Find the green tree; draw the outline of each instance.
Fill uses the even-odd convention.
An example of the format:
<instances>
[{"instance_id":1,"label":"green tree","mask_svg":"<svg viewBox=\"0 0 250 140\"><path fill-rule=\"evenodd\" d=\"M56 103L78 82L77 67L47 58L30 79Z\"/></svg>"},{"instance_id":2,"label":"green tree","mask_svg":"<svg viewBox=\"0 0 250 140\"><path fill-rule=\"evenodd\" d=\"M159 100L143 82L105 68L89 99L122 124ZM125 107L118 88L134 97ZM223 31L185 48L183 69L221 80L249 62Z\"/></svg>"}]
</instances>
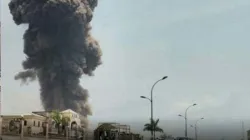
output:
<instances>
[{"instance_id":1,"label":"green tree","mask_svg":"<svg viewBox=\"0 0 250 140\"><path fill-rule=\"evenodd\" d=\"M68 127L69 126L70 118L65 116L62 116L62 123L63 129L62 129L64 132L65 137L66 135L67 130L66 132L66 127Z\"/></svg>"},{"instance_id":2,"label":"green tree","mask_svg":"<svg viewBox=\"0 0 250 140\"><path fill-rule=\"evenodd\" d=\"M54 110L53 112L52 110L51 117L54 121L55 126L58 130L58 134L60 134L60 126L62 123L62 115L60 111L56 110Z\"/></svg>"},{"instance_id":3,"label":"green tree","mask_svg":"<svg viewBox=\"0 0 250 140\"><path fill-rule=\"evenodd\" d=\"M63 116L61 112L57 110L54 110L53 112L52 110L51 117L54 121L55 125L55 126L58 130L58 134L61 134L60 127L61 125L65 127L66 126L68 126L69 121L70 123L70 118L65 116ZM62 130L65 131L65 129Z\"/></svg>"},{"instance_id":4,"label":"green tree","mask_svg":"<svg viewBox=\"0 0 250 140\"><path fill-rule=\"evenodd\" d=\"M145 124L144 127L143 131L150 131L152 135L154 131L157 132L161 132L162 134L163 130L163 129L158 126L159 120L158 118L156 121L152 119L149 120L151 120L150 123Z\"/></svg>"},{"instance_id":5,"label":"green tree","mask_svg":"<svg viewBox=\"0 0 250 140\"><path fill-rule=\"evenodd\" d=\"M62 119L61 122L62 120L62 125L67 126L69 125L70 119L69 117L63 116L62 115Z\"/></svg>"}]
</instances>

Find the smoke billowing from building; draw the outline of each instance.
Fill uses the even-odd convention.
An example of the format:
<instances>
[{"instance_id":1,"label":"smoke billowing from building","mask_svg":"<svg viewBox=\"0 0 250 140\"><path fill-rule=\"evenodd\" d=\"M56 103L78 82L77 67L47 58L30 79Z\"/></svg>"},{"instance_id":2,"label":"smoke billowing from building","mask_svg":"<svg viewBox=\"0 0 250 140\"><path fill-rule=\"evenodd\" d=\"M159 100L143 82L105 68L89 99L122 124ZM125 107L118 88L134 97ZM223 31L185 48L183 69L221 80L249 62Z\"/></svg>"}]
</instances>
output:
<instances>
[{"instance_id":1,"label":"smoke billowing from building","mask_svg":"<svg viewBox=\"0 0 250 140\"><path fill-rule=\"evenodd\" d=\"M28 24L29 26L24 35L24 52L28 58L22 64L25 71L21 72L15 76L15 79L20 79L26 82L27 80L32 81L38 78L40 85L40 96L45 110L61 109L60 110L69 108L85 116L92 114L88 102L88 91L79 84L79 78L84 74L91 76L96 67L101 64L101 51L98 42L91 37L90 32L91 27L90 22L92 19L94 9L97 5L97 0L12 0L9 4L9 8L14 20L17 25L24 24Z\"/></svg>"}]
</instances>

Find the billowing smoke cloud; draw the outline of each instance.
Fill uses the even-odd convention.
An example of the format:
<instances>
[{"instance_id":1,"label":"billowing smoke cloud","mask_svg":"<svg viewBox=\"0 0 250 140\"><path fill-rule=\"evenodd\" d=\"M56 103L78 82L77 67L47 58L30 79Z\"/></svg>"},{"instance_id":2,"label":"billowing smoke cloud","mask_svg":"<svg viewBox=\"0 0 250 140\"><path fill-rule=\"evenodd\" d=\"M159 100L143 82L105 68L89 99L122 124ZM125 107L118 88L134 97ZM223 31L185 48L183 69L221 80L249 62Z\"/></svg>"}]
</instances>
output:
<instances>
[{"instance_id":1,"label":"billowing smoke cloud","mask_svg":"<svg viewBox=\"0 0 250 140\"><path fill-rule=\"evenodd\" d=\"M57 109L61 110L69 108L85 116L92 114L88 102L88 91L80 86L79 82L79 78L84 74L91 76L96 67L101 64L101 51L98 42L91 37L90 32L91 27L90 22L92 19L93 11L97 4L97 0L12 0L9 4L9 8L14 20L17 25L24 24L28 24L29 26L24 35L24 52L27 56L27 58L23 63L24 72L21 72L15 76L15 79L20 79L27 83L27 80L32 81L37 77L40 84L40 96L45 110L50 110Z\"/></svg>"}]
</instances>

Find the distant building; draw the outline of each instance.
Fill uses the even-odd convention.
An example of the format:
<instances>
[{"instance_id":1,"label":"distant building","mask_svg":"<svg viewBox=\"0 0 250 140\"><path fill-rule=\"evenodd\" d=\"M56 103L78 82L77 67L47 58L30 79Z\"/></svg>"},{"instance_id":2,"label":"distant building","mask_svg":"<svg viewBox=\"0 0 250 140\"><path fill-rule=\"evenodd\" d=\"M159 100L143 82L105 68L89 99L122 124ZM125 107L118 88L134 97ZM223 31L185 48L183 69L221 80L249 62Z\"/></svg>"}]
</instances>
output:
<instances>
[{"instance_id":1,"label":"distant building","mask_svg":"<svg viewBox=\"0 0 250 140\"><path fill-rule=\"evenodd\" d=\"M247 133L247 140L250 140L250 130L248 130Z\"/></svg>"}]
</instances>

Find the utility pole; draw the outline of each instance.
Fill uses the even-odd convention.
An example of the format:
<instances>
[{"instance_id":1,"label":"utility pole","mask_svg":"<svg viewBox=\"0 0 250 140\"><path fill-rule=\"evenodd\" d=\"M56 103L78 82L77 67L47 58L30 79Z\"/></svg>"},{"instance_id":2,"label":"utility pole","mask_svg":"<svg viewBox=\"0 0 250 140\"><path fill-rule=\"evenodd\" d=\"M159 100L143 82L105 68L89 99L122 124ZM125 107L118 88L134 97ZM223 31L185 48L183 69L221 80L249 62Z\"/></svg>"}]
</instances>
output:
<instances>
[{"instance_id":1,"label":"utility pole","mask_svg":"<svg viewBox=\"0 0 250 140\"><path fill-rule=\"evenodd\" d=\"M21 126L20 124L21 129L20 138L22 140L24 139L24 133L23 129L24 131L23 125L24 127L24 116L22 115L20 120L21 122Z\"/></svg>"},{"instance_id":2,"label":"utility pole","mask_svg":"<svg viewBox=\"0 0 250 140\"><path fill-rule=\"evenodd\" d=\"M168 79L168 76L164 76L164 77L156 81L153 85L151 89L151 94L150 98L144 96L140 96L140 98L143 98L149 100L151 104L151 110L150 108L151 112L151 119L150 117L151 124L152 124L154 120L153 115L153 90L156 84L161 81L166 79L167 77ZM153 129L151 131L151 138L154 140L155 140L155 129L153 125Z\"/></svg>"},{"instance_id":3,"label":"utility pole","mask_svg":"<svg viewBox=\"0 0 250 140\"><path fill-rule=\"evenodd\" d=\"M46 129L45 138L47 140L49 140L49 114L50 113L46 112L46 127L45 125Z\"/></svg>"},{"instance_id":4,"label":"utility pole","mask_svg":"<svg viewBox=\"0 0 250 140\"><path fill-rule=\"evenodd\" d=\"M188 130L187 125L187 112L189 108L197 105L198 104L194 104L190 106L186 109L185 114L185 137L189 137L187 135L187 128Z\"/></svg>"},{"instance_id":5,"label":"utility pole","mask_svg":"<svg viewBox=\"0 0 250 140\"><path fill-rule=\"evenodd\" d=\"M198 140L197 128L197 124L199 121L205 119L203 118L199 118L201 119L197 120L194 126L192 124L191 127L193 127L195 130L195 140Z\"/></svg>"},{"instance_id":6,"label":"utility pole","mask_svg":"<svg viewBox=\"0 0 250 140\"><path fill-rule=\"evenodd\" d=\"M0 139L2 137L2 112L1 111L2 110L2 101L1 100L2 99L1 96L2 94L1 94L1 85L0 85ZM2 80L0 79L0 81ZM1 74L0 77L1 77ZM1 71L0 71L1 72ZM1 83L0 84L1 84Z\"/></svg>"},{"instance_id":7,"label":"utility pole","mask_svg":"<svg viewBox=\"0 0 250 140\"><path fill-rule=\"evenodd\" d=\"M64 127L66 128L66 140L68 140L69 128L69 126Z\"/></svg>"},{"instance_id":8,"label":"utility pole","mask_svg":"<svg viewBox=\"0 0 250 140\"><path fill-rule=\"evenodd\" d=\"M197 124L195 124L195 140L198 140L197 129Z\"/></svg>"},{"instance_id":9,"label":"utility pole","mask_svg":"<svg viewBox=\"0 0 250 140\"><path fill-rule=\"evenodd\" d=\"M242 140L245 140L245 133L244 122L242 120Z\"/></svg>"},{"instance_id":10,"label":"utility pole","mask_svg":"<svg viewBox=\"0 0 250 140\"><path fill-rule=\"evenodd\" d=\"M187 125L187 113L188 109L192 107L197 105L198 104L194 104L190 106L186 109L185 114L184 116L180 114L177 116L182 117L185 119L185 136L187 139L187 128L188 130Z\"/></svg>"},{"instance_id":11,"label":"utility pole","mask_svg":"<svg viewBox=\"0 0 250 140\"><path fill-rule=\"evenodd\" d=\"M0 137L2 139L2 121L4 120L2 119L2 97L1 98L2 94L1 94L1 85L0 85ZM0 78L1 78L1 71L0 71ZM0 79L0 82L1 82L1 79ZM1 56L0 56L1 57ZM1 84L1 83L0 84Z\"/></svg>"}]
</instances>

